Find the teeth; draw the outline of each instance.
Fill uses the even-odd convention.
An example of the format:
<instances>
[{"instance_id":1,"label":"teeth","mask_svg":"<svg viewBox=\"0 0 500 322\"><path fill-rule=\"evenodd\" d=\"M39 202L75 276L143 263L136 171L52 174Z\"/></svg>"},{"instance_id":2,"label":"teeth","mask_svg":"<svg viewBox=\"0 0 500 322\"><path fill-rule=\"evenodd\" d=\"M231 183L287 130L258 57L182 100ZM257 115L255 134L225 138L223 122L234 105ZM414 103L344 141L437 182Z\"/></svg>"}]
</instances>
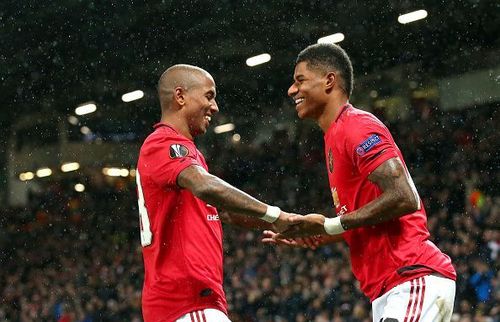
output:
<instances>
[{"instance_id":1,"label":"teeth","mask_svg":"<svg viewBox=\"0 0 500 322\"><path fill-rule=\"evenodd\" d=\"M210 122L211 121L211 117L209 116L205 116L205 119Z\"/></svg>"},{"instance_id":2,"label":"teeth","mask_svg":"<svg viewBox=\"0 0 500 322\"><path fill-rule=\"evenodd\" d=\"M295 103L298 104L299 104L304 101L304 98L297 98L299 99L295 99Z\"/></svg>"}]
</instances>

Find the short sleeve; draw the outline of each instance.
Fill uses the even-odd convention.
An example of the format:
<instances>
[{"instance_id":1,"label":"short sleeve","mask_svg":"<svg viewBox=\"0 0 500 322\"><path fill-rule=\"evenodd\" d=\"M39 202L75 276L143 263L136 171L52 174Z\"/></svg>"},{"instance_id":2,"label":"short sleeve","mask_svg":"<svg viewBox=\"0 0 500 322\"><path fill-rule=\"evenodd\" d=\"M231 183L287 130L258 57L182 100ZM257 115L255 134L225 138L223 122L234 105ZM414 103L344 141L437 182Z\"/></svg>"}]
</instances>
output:
<instances>
[{"instance_id":1,"label":"short sleeve","mask_svg":"<svg viewBox=\"0 0 500 322\"><path fill-rule=\"evenodd\" d=\"M200 165L196 159L197 151L192 141L183 138L154 135L143 148L141 152L143 157L142 162L141 172L147 174L154 183L160 186L177 186L177 175L190 165Z\"/></svg>"},{"instance_id":2,"label":"short sleeve","mask_svg":"<svg viewBox=\"0 0 500 322\"><path fill-rule=\"evenodd\" d=\"M398 157L397 149L391 135L386 127L374 116L359 118L359 123L350 127L349 134L347 135L346 146L348 153L352 156L353 164L360 174L366 177L385 161L391 158Z\"/></svg>"}]
</instances>

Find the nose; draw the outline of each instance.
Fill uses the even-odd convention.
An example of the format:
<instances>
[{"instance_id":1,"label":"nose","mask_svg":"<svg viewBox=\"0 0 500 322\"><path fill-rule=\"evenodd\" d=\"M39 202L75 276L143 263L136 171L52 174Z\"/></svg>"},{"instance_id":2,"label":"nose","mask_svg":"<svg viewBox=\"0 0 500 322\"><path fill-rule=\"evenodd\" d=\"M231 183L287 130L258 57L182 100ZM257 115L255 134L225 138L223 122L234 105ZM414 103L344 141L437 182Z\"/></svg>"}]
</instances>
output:
<instances>
[{"instance_id":1,"label":"nose","mask_svg":"<svg viewBox=\"0 0 500 322\"><path fill-rule=\"evenodd\" d=\"M217 113L219 110L217 102L214 99L213 102L211 105L210 109L212 113Z\"/></svg>"},{"instance_id":2,"label":"nose","mask_svg":"<svg viewBox=\"0 0 500 322\"><path fill-rule=\"evenodd\" d=\"M296 95L298 91L298 87L297 87L294 82L294 84L291 85L288 90L288 96L292 97Z\"/></svg>"}]
</instances>

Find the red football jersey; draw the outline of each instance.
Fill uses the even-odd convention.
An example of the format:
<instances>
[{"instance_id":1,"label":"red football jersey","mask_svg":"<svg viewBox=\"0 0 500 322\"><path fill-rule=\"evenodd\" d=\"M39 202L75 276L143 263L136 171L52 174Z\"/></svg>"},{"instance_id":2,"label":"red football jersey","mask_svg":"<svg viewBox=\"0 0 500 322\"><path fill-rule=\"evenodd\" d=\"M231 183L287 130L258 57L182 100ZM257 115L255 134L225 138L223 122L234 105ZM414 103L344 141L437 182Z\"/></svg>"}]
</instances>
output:
<instances>
[{"instance_id":1,"label":"red football jersey","mask_svg":"<svg viewBox=\"0 0 500 322\"><path fill-rule=\"evenodd\" d=\"M449 257L443 253L430 241L425 210L421 201L420 210L374 226L367 226L346 231L343 236L349 246L353 273L360 283L361 289L372 301L393 287L406 281L434 272L455 280L456 274ZM344 215L362 207L382 194L382 190L368 179L369 174L385 161L397 157L404 163L403 157L386 126L373 115L347 104L325 134L325 155L330 187L337 215Z\"/></svg>"},{"instance_id":2,"label":"red football jersey","mask_svg":"<svg viewBox=\"0 0 500 322\"><path fill-rule=\"evenodd\" d=\"M188 190L177 186L177 175L189 166L196 165L208 170L204 157L191 141L166 124L160 123L155 126L155 131L147 137L141 148L137 168L137 176L141 233L145 274L142 297L143 314L145 322L166 322L173 321L185 314L199 309L212 308L227 312L227 305L222 285L223 277L222 226L216 209L196 197Z\"/></svg>"}]
</instances>

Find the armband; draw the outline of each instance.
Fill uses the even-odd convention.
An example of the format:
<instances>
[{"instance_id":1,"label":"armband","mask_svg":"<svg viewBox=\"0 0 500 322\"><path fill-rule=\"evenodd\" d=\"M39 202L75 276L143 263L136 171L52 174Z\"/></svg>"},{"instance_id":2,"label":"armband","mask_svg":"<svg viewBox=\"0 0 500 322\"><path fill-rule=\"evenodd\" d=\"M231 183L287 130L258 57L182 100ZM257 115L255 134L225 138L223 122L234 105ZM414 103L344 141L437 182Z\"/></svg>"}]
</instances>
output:
<instances>
[{"instance_id":1,"label":"armband","mask_svg":"<svg viewBox=\"0 0 500 322\"><path fill-rule=\"evenodd\" d=\"M346 231L346 230L343 226L340 220L341 216L336 216L338 217L330 218L326 218L324 224L324 228L327 234L332 235L337 235L342 233Z\"/></svg>"},{"instance_id":2,"label":"armband","mask_svg":"<svg viewBox=\"0 0 500 322\"><path fill-rule=\"evenodd\" d=\"M260 219L270 223L274 223L279 217L281 212L281 210L279 207L273 206L267 206L267 209L265 214Z\"/></svg>"}]
</instances>

